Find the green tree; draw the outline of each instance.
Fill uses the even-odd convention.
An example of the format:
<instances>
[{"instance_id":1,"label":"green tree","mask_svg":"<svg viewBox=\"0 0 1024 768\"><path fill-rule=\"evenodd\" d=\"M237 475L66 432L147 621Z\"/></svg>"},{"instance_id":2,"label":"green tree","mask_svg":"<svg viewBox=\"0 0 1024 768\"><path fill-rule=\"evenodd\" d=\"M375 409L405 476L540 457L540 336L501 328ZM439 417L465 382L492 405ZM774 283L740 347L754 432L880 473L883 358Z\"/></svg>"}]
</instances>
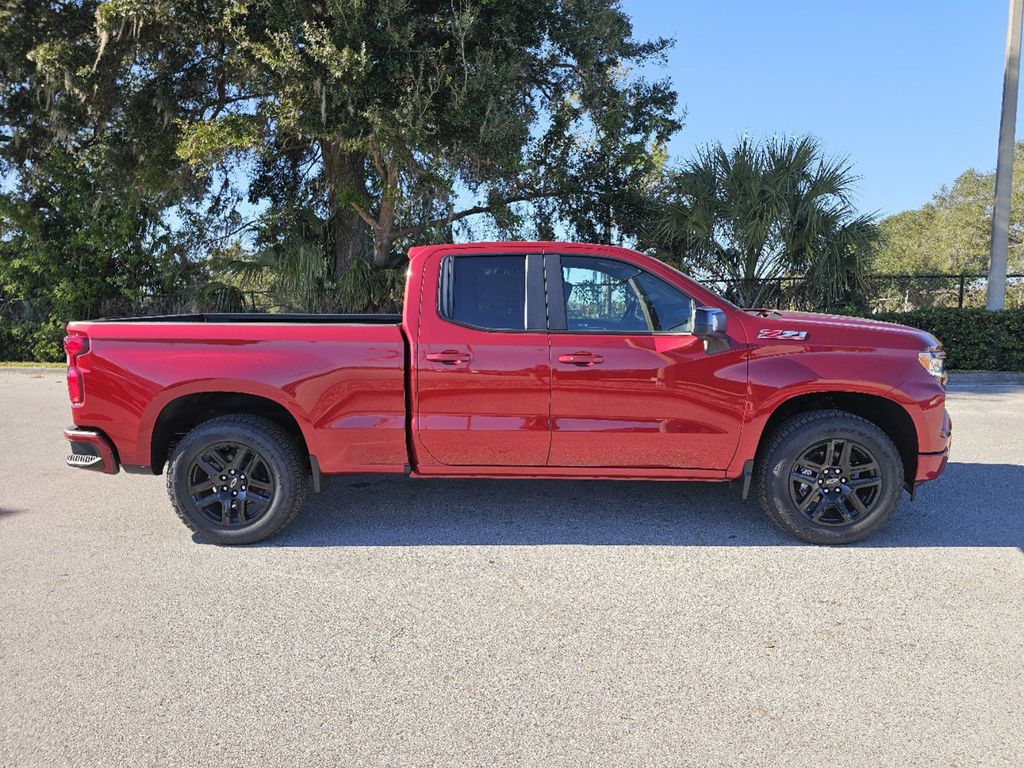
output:
<instances>
[{"instance_id":1,"label":"green tree","mask_svg":"<svg viewBox=\"0 0 1024 768\"><path fill-rule=\"evenodd\" d=\"M119 312L169 290L207 279L205 266L194 250L195 227L187 234L179 222L189 218L188 203L201 200L207 184L175 158L176 140L166 130L160 105L177 97L173 89L158 93L97 63L96 2L69 3L10 2L0 10L0 121L0 299L6 299L3 355L49 359L58 356L63 323L72 318ZM181 205L177 227L169 212ZM16 352L11 350L11 338L20 334ZM13 311L10 299L21 300Z\"/></svg>"},{"instance_id":2,"label":"green tree","mask_svg":"<svg viewBox=\"0 0 1024 768\"><path fill-rule=\"evenodd\" d=\"M668 41L634 42L629 21L613 0L512 0L503 3L388 0L350 3L309 0L258 0L248 3L189 0L147 3L136 0L111 0L97 8L98 63L131 91L148 90L175 95L166 105L176 139L176 156L197 176L229 173L240 162L251 163L249 199L314 210L325 221L323 248L340 276L357 257L369 256L378 268L390 263L399 245L481 213L507 220L514 204L564 196L581 176L569 163L578 158L566 147L583 127L604 119L593 111L603 104L634 106L646 116L632 125L621 119L617 141L662 141L673 128L674 93L663 83L632 91L623 70L661 56Z\"/></svg>"},{"instance_id":3,"label":"green tree","mask_svg":"<svg viewBox=\"0 0 1024 768\"><path fill-rule=\"evenodd\" d=\"M991 218L994 195L994 173L983 173L970 169L959 176L950 187L944 187L923 207L887 217L879 223L883 237L873 271L883 274L923 274L927 273L982 274L987 271L991 230ZM1016 147L1012 190L1009 264L1011 272L1024 271L1024 143L1018 143Z\"/></svg>"},{"instance_id":4,"label":"green tree","mask_svg":"<svg viewBox=\"0 0 1024 768\"><path fill-rule=\"evenodd\" d=\"M540 239L556 239L560 236L587 242L621 245L636 240L655 207L655 198L667 158L665 144L681 125L674 113L676 97L665 83L630 82L623 88L605 87L596 94L597 104L580 103L560 115L566 126L549 134L553 141L541 145L540 150L566 176L565 193L536 205L534 219ZM622 77L620 73L609 72L608 78Z\"/></svg>"},{"instance_id":5,"label":"green tree","mask_svg":"<svg viewBox=\"0 0 1024 768\"><path fill-rule=\"evenodd\" d=\"M122 252L158 268L144 287L120 256L112 260L92 296L180 284L182 270L193 276L205 270L204 257L229 254L227 261L255 263L222 275L207 294L227 294L242 275L267 285L280 278L279 298L312 309L333 296L350 307L386 305L393 300L394 275L375 276L365 265L387 266L408 243L457 238L459 227L487 220L500 231L571 231L607 241L628 235L664 154L660 148L679 126L675 94L666 82L650 82L632 72L663 57L669 40L636 41L617 0L460 0L453 2L302 0L88 0L48 3L14 0L0 11L0 171L5 175L2 256L36 252L38 286L42 292L67 260L66 245L45 240L58 230L31 226L32 208L43 205L66 231L104 231L89 241L97 259ZM24 268L4 272L9 293L27 294ZM97 311L89 301L71 313Z\"/></svg>"},{"instance_id":6,"label":"green tree","mask_svg":"<svg viewBox=\"0 0 1024 768\"><path fill-rule=\"evenodd\" d=\"M733 299L746 306L757 306L775 292L778 278L806 274L807 301L816 306L825 307L855 302L864 294L864 279L879 232L873 217L856 213L851 200L856 177L845 159L825 156L816 140L806 137L773 139L758 143L745 138L730 150L717 143L699 150L695 158L669 174L665 186L665 201L648 236L648 244L667 259L701 276L726 283Z\"/></svg>"},{"instance_id":7,"label":"green tree","mask_svg":"<svg viewBox=\"0 0 1024 768\"><path fill-rule=\"evenodd\" d=\"M125 313L124 307L142 303L146 297L164 293L174 281L195 282L205 279L204 265L187 257L177 240L151 213L144 200L133 197L120 187L121 179L112 179L85 153L75 156L55 148L42 167L23 175L12 190L0 194L0 298L17 299L24 308L1 319L8 322L26 321L28 337L15 356L44 360L59 358L63 325L68 319Z\"/></svg>"}]
</instances>

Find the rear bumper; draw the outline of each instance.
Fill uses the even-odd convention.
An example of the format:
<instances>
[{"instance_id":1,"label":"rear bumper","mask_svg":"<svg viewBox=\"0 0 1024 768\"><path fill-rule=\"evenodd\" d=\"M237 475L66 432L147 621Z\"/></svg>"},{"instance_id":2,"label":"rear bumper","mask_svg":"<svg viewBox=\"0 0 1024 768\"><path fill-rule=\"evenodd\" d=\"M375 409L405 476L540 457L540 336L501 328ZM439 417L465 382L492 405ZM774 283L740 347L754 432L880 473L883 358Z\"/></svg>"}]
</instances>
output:
<instances>
[{"instance_id":1,"label":"rear bumper","mask_svg":"<svg viewBox=\"0 0 1024 768\"><path fill-rule=\"evenodd\" d=\"M71 452L66 459L67 466L110 474L117 474L120 468L117 455L111 442L101 433L95 430L73 427L69 427L64 430L64 435L70 444Z\"/></svg>"}]
</instances>

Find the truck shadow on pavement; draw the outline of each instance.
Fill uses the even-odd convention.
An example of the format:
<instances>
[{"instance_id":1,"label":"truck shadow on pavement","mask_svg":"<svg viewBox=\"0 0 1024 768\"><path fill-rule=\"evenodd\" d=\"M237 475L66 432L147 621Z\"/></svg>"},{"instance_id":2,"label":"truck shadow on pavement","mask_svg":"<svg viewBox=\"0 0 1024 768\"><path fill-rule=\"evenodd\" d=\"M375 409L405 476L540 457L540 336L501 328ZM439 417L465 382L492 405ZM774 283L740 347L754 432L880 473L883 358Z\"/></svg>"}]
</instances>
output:
<instances>
[{"instance_id":1,"label":"truck shadow on pavement","mask_svg":"<svg viewBox=\"0 0 1024 768\"><path fill-rule=\"evenodd\" d=\"M295 521L279 535L256 546L284 547L307 546L548 545L804 546L770 524L753 498L745 502L726 484L661 482L518 480L413 480L390 476L334 477L321 495L310 495ZM951 463L942 478L920 488L913 503L906 494L889 527L857 547L1024 547L1024 466Z\"/></svg>"}]
</instances>

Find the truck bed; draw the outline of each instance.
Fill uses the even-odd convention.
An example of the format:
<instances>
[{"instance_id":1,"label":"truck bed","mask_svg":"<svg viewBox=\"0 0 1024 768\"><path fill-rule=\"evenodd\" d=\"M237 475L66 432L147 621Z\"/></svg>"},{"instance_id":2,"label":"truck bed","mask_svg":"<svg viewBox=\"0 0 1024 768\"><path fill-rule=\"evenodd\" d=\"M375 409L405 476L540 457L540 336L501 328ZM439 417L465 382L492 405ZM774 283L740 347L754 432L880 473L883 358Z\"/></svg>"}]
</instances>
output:
<instances>
[{"instance_id":1,"label":"truck bed","mask_svg":"<svg viewBox=\"0 0 1024 768\"><path fill-rule=\"evenodd\" d=\"M400 324L402 315L396 314L316 314L294 313L193 313L149 316L119 317L100 318L88 322L109 323L272 323L343 324L370 324L377 325Z\"/></svg>"},{"instance_id":2,"label":"truck bed","mask_svg":"<svg viewBox=\"0 0 1024 768\"><path fill-rule=\"evenodd\" d=\"M69 324L68 332L89 337L89 351L80 358L85 393L84 402L74 407L75 425L100 430L115 444L121 464L158 470L164 459L164 441L173 442L179 435L163 433L163 423L185 410L200 418L227 403L245 403L250 412L276 416L303 437L306 449L324 472L401 472L407 464L405 394L407 344L398 315L199 313L191 314L78 321Z\"/></svg>"}]
</instances>

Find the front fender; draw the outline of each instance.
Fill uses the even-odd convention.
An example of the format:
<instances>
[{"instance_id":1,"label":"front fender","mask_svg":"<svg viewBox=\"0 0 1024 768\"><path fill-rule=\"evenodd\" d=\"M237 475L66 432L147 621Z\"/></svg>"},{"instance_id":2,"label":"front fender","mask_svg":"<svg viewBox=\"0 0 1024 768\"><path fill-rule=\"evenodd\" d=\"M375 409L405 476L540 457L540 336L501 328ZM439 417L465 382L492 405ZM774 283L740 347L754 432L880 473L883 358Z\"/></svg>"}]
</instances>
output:
<instances>
[{"instance_id":1,"label":"front fender","mask_svg":"<svg viewBox=\"0 0 1024 768\"><path fill-rule=\"evenodd\" d=\"M787 345L783 347L764 347L753 350L748 366L749 380L748 408L737 452L728 470L729 478L741 477L745 463L754 459L768 421L779 409L796 398L833 393L873 396L884 399L908 412L916 426L920 429L919 420L909 406L915 402L896 388L897 383L905 381L910 374L909 361L918 366L916 359L911 361L904 350L818 348Z\"/></svg>"}]
</instances>

